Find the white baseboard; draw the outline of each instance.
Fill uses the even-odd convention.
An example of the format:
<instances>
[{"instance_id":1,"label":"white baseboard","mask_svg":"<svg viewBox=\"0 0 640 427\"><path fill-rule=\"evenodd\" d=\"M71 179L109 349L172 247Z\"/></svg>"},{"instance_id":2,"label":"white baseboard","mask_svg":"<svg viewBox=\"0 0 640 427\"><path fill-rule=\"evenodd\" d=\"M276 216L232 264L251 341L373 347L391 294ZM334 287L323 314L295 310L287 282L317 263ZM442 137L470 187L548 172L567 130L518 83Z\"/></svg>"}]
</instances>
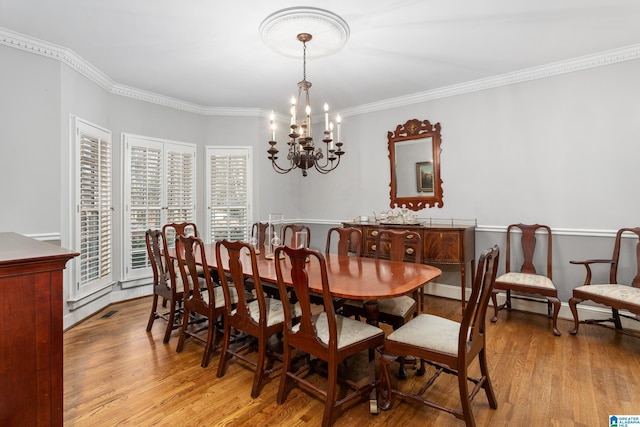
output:
<instances>
[{"instance_id":1,"label":"white baseboard","mask_svg":"<svg viewBox=\"0 0 640 427\"><path fill-rule=\"evenodd\" d=\"M425 286L425 293L431 295L453 299L460 300L461 293L459 285L451 285L431 282ZM577 306L579 320L589 319L604 320L611 317L611 309L604 306L596 306L581 304ZM520 310L543 314L547 315L547 310L546 305L533 301L515 298L512 297L512 309ZM562 302L558 318L571 321L573 322L573 316L567 302ZM640 323L627 318L621 318L623 328L640 331ZM498 304L503 304L506 297L503 292L497 295ZM622 310L621 313L631 316L636 315ZM466 288L466 293L467 299L470 294L470 288Z\"/></svg>"}]
</instances>

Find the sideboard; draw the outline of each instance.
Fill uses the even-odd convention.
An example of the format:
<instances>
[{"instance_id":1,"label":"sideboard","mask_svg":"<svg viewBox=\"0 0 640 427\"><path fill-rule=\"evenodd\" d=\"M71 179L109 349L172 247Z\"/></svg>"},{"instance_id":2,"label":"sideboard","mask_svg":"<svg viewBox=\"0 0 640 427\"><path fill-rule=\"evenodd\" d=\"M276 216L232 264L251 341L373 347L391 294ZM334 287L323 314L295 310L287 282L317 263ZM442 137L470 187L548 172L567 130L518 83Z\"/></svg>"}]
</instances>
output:
<instances>
[{"instance_id":1,"label":"sideboard","mask_svg":"<svg viewBox=\"0 0 640 427\"><path fill-rule=\"evenodd\" d=\"M13 426L63 426L63 314L62 293L63 271L67 262L78 254L49 243L39 241L14 233L2 232L0 236L0 309L3 317L0 341L0 425Z\"/></svg>"},{"instance_id":2,"label":"sideboard","mask_svg":"<svg viewBox=\"0 0 640 427\"><path fill-rule=\"evenodd\" d=\"M363 236L361 252L363 256L370 257L375 256L376 246L376 237L380 229L397 229L414 231L422 237L423 245L422 262L426 264L444 265L449 264L460 266L461 299L463 307L465 303L466 271L466 264L470 262L471 272L471 281L474 281L475 267L475 226L451 223L445 224L432 224L427 222L416 225L355 222L343 222L343 226L359 228L362 232Z\"/></svg>"}]
</instances>

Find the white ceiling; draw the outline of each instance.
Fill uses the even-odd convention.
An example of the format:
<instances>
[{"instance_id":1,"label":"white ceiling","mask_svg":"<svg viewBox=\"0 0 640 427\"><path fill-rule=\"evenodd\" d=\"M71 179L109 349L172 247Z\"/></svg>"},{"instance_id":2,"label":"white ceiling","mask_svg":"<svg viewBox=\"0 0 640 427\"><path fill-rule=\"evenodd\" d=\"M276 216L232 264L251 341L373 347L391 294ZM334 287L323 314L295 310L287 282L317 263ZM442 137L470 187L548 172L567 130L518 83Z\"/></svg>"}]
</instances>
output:
<instances>
[{"instance_id":1,"label":"white ceiling","mask_svg":"<svg viewBox=\"0 0 640 427\"><path fill-rule=\"evenodd\" d=\"M302 47L298 60L275 53L263 44L259 32L260 23L274 11L295 6L310 6L329 10L342 17L350 26L350 38L342 50L331 56L313 59L313 39L307 46L307 79L312 82L311 96L314 103L329 102L333 109L342 109L440 88L634 45L640 43L640 0L307 0L303 3L286 0L133 0L0 0L0 27L70 49L117 83L205 107L236 107L287 110L288 101L302 78Z\"/></svg>"}]
</instances>

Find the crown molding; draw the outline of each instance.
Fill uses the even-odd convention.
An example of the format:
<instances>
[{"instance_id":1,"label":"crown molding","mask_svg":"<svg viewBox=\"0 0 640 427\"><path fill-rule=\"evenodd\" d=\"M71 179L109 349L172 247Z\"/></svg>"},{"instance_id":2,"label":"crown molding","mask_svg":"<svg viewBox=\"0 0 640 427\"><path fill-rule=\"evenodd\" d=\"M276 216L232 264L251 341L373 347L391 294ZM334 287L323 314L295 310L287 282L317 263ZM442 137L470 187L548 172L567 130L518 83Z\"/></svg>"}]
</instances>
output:
<instances>
[{"instance_id":1,"label":"crown molding","mask_svg":"<svg viewBox=\"0 0 640 427\"><path fill-rule=\"evenodd\" d=\"M392 98L343 110L339 113L344 117L347 117L420 103L490 89L551 77L632 60L640 59L640 44L634 45L576 58L486 78L400 97Z\"/></svg>"},{"instance_id":2,"label":"crown molding","mask_svg":"<svg viewBox=\"0 0 640 427\"><path fill-rule=\"evenodd\" d=\"M342 110L339 113L344 117L353 116L445 98L570 73L632 60L640 59L640 44L625 47L536 67L446 87L380 101ZM110 93L196 114L209 116L260 117L267 117L270 113L261 108L240 108L203 106L116 83L102 72L69 49L34 38L0 27L0 44L57 60L65 64Z\"/></svg>"}]
</instances>

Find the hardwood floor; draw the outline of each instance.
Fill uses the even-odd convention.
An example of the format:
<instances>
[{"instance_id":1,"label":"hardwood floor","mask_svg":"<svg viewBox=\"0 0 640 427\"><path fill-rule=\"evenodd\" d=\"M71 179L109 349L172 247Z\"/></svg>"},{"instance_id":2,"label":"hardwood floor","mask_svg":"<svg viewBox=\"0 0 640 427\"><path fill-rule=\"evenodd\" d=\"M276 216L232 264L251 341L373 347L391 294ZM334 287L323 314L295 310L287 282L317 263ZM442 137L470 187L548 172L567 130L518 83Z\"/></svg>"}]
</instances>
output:
<instances>
[{"instance_id":1,"label":"hardwood floor","mask_svg":"<svg viewBox=\"0 0 640 427\"><path fill-rule=\"evenodd\" d=\"M284 405L278 405L275 400L279 379L277 372L266 380L259 398L251 399L250 392L253 375L251 368L236 361L231 362L223 379L216 377L219 356L216 352L208 368L200 368L203 346L196 342L187 342L182 353L176 353L177 331L166 345L162 343L164 328L163 321L156 321L150 334L145 332L151 302L150 297L114 304L64 333L64 420L66 426L162 425L185 426L241 425L262 426L315 426L321 424L323 401L297 387L290 392ZM597 326L582 325L578 336L569 336L570 323L559 319L558 326L563 335L557 338L552 335L550 322L544 316L502 311L496 324L488 323L488 363L498 402L497 410L490 409L484 394L480 392L471 404L478 426L608 426L608 415L640 415L640 339ZM396 399L392 408L377 415L370 415L368 402L354 402L338 414L334 426L430 425L459 426L465 424L449 414ZM458 405L457 385L454 377L441 376L427 393L444 405ZM456 319L459 314L459 302L427 296L425 311ZM402 386L418 388L423 384L410 369L409 377ZM346 368L351 376L359 376L358 360L350 360Z\"/></svg>"}]
</instances>

